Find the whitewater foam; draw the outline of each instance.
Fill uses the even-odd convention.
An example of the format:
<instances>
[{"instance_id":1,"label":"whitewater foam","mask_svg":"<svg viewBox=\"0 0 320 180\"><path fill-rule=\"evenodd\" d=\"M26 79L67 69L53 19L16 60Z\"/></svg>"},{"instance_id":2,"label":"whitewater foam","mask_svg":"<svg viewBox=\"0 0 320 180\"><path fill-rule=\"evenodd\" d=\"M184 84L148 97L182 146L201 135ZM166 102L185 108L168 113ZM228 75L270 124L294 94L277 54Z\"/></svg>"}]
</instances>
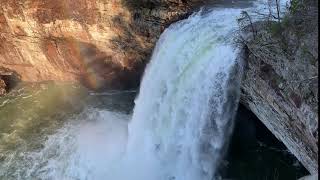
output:
<instances>
[{"instance_id":1,"label":"whitewater foam","mask_svg":"<svg viewBox=\"0 0 320 180\"><path fill-rule=\"evenodd\" d=\"M242 63L237 60L238 49L233 46L233 30L236 25L236 17L240 11L235 9L217 9L210 12L200 12L187 19L172 25L161 35L153 54L151 61L146 70L140 89L140 94L136 101L132 120L129 125L129 135L126 161L130 162L134 169L128 177L132 179L153 179L166 180L173 179L177 180L212 179L217 168L233 126L232 119L236 110L239 98L239 84L241 76L240 68Z\"/></svg>"}]
</instances>

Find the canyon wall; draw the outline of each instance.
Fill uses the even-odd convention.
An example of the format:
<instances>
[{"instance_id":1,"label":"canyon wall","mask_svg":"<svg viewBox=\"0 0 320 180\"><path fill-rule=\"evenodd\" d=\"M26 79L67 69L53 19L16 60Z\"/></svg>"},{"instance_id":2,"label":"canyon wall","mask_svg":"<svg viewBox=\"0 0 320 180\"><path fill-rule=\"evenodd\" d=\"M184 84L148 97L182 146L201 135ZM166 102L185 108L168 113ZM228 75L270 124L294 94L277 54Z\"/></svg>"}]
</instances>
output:
<instances>
[{"instance_id":1,"label":"canyon wall","mask_svg":"<svg viewBox=\"0 0 320 180\"><path fill-rule=\"evenodd\" d=\"M267 127L274 135L284 143L287 147L310 172L317 174L318 168L318 16L317 1L307 1L311 4L301 4L294 9L290 9L290 13L285 16L281 23L264 21L253 25L254 32L244 33L244 37L247 50L245 59L246 59L245 75L242 84L242 93L241 102L249 108Z\"/></svg>"},{"instance_id":2,"label":"canyon wall","mask_svg":"<svg viewBox=\"0 0 320 180\"><path fill-rule=\"evenodd\" d=\"M199 0L140 0L135 1L127 0L57 0L53 1L33 0L18 1L14 0L0 0L0 90L0 94L13 85L11 79L34 82L50 80L63 81L80 81L92 89L126 89L133 88L138 86L146 63L158 38L163 30L171 23L187 16L196 7L203 2ZM305 166L312 173L317 171L318 163L318 89L318 26L316 16L312 16L307 20L296 19L291 17L287 19L284 31L279 31L277 25L272 25L256 27L259 31L256 39L249 35L246 45L246 64L242 90L241 103L247 106L288 148Z\"/></svg>"},{"instance_id":3,"label":"canyon wall","mask_svg":"<svg viewBox=\"0 0 320 180\"><path fill-rule=\"evenodd\" d=\"M0 67L10 69L21 76L21 80L33 82L49 80L64 81L70 81L79 80L92 89L109 88L131 88L137 86L145 65L160 34L170 23L179 19L186 15L190 9L189 3L181 0L173 1L150 1L110 0L106 1L100 0L56 0L52 1L34 0L17 1L13 0L0 0Z\"/></svg>"}]
</instances>

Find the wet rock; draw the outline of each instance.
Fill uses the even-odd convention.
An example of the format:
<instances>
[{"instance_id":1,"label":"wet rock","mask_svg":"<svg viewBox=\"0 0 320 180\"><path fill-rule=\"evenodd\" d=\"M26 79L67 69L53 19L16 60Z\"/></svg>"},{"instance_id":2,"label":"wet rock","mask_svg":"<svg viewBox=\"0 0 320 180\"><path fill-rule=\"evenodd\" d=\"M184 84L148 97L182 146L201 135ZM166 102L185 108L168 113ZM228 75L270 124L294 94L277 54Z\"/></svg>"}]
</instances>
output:
<instances>
[{"instance_id":1,"label":"wet rock","mask_svg":"<svg viewBox=\"0 0 320 180\"><path fill-rule=\"evenodd\" d=\"M21 78L19 74L16 73L16 72L6 68L4 68L0 66L0 95L3 95L8 92L12 89L19 83Z\"/></svg>"}]
</instances>

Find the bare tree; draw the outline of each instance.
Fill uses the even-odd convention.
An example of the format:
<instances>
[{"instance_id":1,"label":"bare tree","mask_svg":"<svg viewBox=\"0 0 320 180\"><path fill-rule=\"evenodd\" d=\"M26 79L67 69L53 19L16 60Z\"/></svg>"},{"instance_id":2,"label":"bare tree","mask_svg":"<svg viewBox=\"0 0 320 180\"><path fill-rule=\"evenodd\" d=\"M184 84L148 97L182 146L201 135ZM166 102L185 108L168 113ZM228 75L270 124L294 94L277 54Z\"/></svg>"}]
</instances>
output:
<instances>
[{"instance_id":1,"label":"bare tree","mask_svg":"<svg viewBox=\"0 0 320 180\"><path fill-rule=\"evenodd\" d=\"M278 21L280 24L280 2L279 1L281 0L276 0L276 4L277 16Z\"/></svg>"}]
</instances>

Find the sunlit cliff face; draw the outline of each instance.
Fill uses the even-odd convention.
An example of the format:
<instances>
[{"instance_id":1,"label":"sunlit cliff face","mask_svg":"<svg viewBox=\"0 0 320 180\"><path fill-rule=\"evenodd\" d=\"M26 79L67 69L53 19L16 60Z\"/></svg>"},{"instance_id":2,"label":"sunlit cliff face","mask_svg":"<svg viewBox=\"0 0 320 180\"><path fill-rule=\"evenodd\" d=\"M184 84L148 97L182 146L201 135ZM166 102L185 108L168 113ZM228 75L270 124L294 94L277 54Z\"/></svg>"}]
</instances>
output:
<instances>
[{"instance_id":1,"label":"sunlit cliff face","mask_svg":"<svg viewBox=\"0 0 320 180\"><path fill-rule=\"evenodd\" d=\"M166 25L171 21L188 12L182 2L181 6L170 10L168 3L162 8L161 3L156 7L151 4L145 7L133 8L134 4L129 3L125 0L111 1L85 0L64 0L50 1L30 0L19 2L12 0L1 0L0 23L0 66L15 70L21 76L23 81L38 81L47 80L70 81L79 80L92 89L105 88L128 88L136 86L142 73L145 62L148 58L158 37Z\"/></svg>"}]
</instances>

